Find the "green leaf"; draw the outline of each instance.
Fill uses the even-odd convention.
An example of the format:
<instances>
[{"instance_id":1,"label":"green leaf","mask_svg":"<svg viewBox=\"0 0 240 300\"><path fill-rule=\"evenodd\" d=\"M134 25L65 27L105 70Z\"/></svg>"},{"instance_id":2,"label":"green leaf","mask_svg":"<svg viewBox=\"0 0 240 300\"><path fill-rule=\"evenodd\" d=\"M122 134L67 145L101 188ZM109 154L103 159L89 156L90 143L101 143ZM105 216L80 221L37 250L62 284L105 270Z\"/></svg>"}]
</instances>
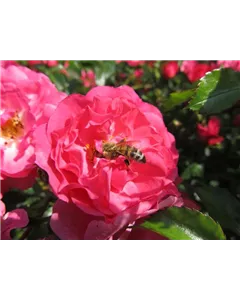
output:
<instances>
[{"instance_id":1,"label":"green leaf","mask_svg":"<svg viewBox=\"0 0 240 300\"><path fill-rule=\"evenodd\" d=\"M116 68L116 63L113 61L100 61L98 65L95 68L96 77L96 81L97 85L101 86L106 84L106 82L109 78L115 74Z\"/></svg>"},{"instance_id":2,"label":"green leaf","mask_svg":"<svg viewBox=\"0 0 240 300\"><path fill-rule=\"evenodd\" d=\"M219 240L226 239L222 230L219 224L215 222L212 218L196 210L192 210L184 207L179 208L177 207L172 207L163 211L159 211L141 225L143 227L153 231L170 239L175 240Z\"/></svg>"},{"instance_id":3,"label":"green leaf","mask_svg":"<svg viewBox=\"0 0 240 300\"><path fill-rule=\"evenodd\" d=\"M194 93L194 90L184 90L186 91L175 92L170 94L170 97L166 100L164 101L163 106L166 111L168 111L172 109L176 106L181 104L190 99L190 97L192 97Z\"/></svg>"},{"instance_id":4,"label":"green leaf","mask_svg":"<svg viewBox=\"0 0 240 300\"><path fill-rule=\"evenodd\" d=\"M210 114L219 113L233 106L240 98L240 72L236 72L231 69L225 68L223 69L217 69L212 71L208 73L201 79L197 88L194 96L190 102L188 107L195 111L201 109L202 113Z\"/></svg>"},{"instance_id":5,"label":"green leaf","mask_svg":"<svg viewBox=\"0 0 240 300\"><path fill-rule=\"evenodd\" d=\"M193 177L199 177L199 178L203 177L204 169L203 165L196 163L192 163L187 167L181 175L181 178L184 180L188 180L192 178Z\"/></svg>"},{"instance_id":6,"label":"green leaf","mask_svg":"<svg viewBox=\"0 0 240 300\"><path fill-rule=\"evenodd\" d=\"M201 187L195 188L196 193L199 197L201 202L207 210L210 216L220 223L223 228L230 230L236 234L240 236L240 204L238 200L226 189L217 187L203 186L205 187Z\"/></svg>"}]
</instances>

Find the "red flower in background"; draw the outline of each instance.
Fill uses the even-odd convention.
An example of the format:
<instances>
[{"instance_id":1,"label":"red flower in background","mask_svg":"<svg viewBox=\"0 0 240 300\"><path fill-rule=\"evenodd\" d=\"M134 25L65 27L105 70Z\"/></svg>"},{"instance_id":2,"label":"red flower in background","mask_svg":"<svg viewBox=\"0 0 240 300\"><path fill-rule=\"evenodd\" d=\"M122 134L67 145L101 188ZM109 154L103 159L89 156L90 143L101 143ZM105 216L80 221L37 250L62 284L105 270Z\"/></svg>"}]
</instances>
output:
<instances>
[{"instance_id":1,"label":"red flower in background","mask_svg":"<svg viewBox=\"0 0 240 300\"><path fill-rule=\"evenodd\" d=\"M58 65L58 61L54 60L44 60L43 63L49 67L53 67Z\"/></svg>"},{"instance_id":2,"label":"red flower in background","mask_svg":"<svg viewBox=\"0 0 240 300\"><path fill-rule=\"evenodd\" d=\"M194 82L202 78L207 72L211 71L217 67L217 65L213 63L209 64L203 63L199 63L196 61L183 61L183 62L180 69L181 71L181 72L185 73L190 82Z\"/></svg>"},{"instance_id":3,"label":"red flower in background","mask_svg":"<svg viewBox=\"0 0 240 300\"><path fill-rule=\"evenodd\" d=\"M169 79L175 77L178 72L179 68L178 63L177 61L172 61L164 63L162 71L163 71L163 76L167 79Z\"/></svg>"},{"instance_id":4,"label":"red flower in background","mask_svg":"<svg viewBox=\"0 0 240 300\"><path fill-rule=\"evenodd\" d=\"M220 120L218 117L214 116L209 119L207 126L203 126L202 124L197 124L197 131L200 139L203 141L208 143L208 145L214 145L220 143L224 140L224 137L223 137L219 135L220 129Z\"/></svg>"},{"instance_id":5,"label":"red flower in background","mask_svg":"<svg viewBox=\"0 0 240 300\"><path fill-rule=\"evenodd\" d=\"M133 73L137 80L135 80L139 83L143 82L142 81L142 78L144 74L144 73L143 69L138 69L133 72L135 73Z\"/></svg>"},{"instance_id":6,"label":"red flower in background","mask_svg":"<svg viewBox=\"0 0 240 300\"><path fill-rule=\"evenodd\" d=\"M6 210L5 205L1 200L0 203L0 209L1 229L1 239L4 240L9 240L11 239L10 235L10 231L13 229L21 228L26 227L29 221L27 213L24 209L16 209L12 211L6 213Z\"/></svg>"}]
</instances>

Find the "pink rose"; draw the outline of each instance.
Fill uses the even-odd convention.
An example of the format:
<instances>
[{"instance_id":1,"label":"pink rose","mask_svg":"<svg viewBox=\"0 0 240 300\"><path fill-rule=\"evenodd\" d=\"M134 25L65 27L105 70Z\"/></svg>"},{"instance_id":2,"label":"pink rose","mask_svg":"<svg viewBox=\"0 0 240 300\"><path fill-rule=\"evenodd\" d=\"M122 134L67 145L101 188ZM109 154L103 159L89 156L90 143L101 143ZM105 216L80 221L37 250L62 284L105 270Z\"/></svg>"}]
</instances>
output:
<instances>
[{"instance_id":1,"label":"pink rose","mask_svg":"<svg viewBox=\"0 0 240 300\"><path fill-rule=\"evenodd\" d=\"M40 125L46 122L58 103L65 96L64 92L60 94L45 74L37 73L25 67L11 65L5 68L0 67L1 77L0 87L1 89L1 124L0 147L2 163L1 168L1 179L4 192L11 187L21 187L26 188L31 186L33 181L32 177L36 173L34 144L32 134L37 125Z\"/></svg>"},{"instance_id":2,"label":"pink rose","mask_svg":"<svg viewBox=\"0 0 240 300\"><path fill-rule=\"evenodd\" d=\"M16 209L10 212L6 212L5 204L1 201L0 202L0 209L1 229L1 239L4 240L9 240L11 239L10 235L10 231L13 229L21 228L26 227L29 221L28 216L25 210L23 209Z\"/></svg>"},{"instance_id":3,"label":"pink rose","mask_svg":"<svg viewBox=\"0 0 240 300\"><path fill-rule=\"evenodd\" d=\"M134 75L137 79L141 79L143 77L144 73L143 69L138 69L134 71Z\"/></svg>"},{"instance_id":4,"label":"pink rose","mask_svg":"<svg viewBox=\"0 0 240 300\"><path fill-rule=\"evenodd\" d=\"M58 65L58 61L54 60L47 60L45 61L44 59L43 63L49 67L53 67Z\"/></svg>"},{"instance_id":5,"label":"pink rose","mask_svg":"<svg viewBox=\"0 0 240 300\"><path fill-rule=\"evenodd\" d=\"M212 63L211 64L199 63L196 61L183 61L183 62L180 69L181 71L181 72L185 73L188 78L190 82L194 82L202 78L207 72L211 71L217 67L216 64Z\"/></svg>"},{"instance_id":6,"label":"pink rose","mask_svg":"<svg viewBox=\"0 0 240 300\"><path fill-rule=\"evenodd\" d=\"M84 86L87 87L87 88L96 86L96 77L94 71L90 70L84 71L86 70L82 70L81 72L81 76L80 78L82 81Z\"/></svg>"},{"instance_id":7,"label":"pink rose","mask_svg":"<svg viewBox=\"0 0 240 300\"><path fill-rule=\"evenodd\" d=\"M7 179L8 177L19 178L27 177L33 171L35 159L34 150L34 146L32 142L32 130L35 125L34 115L31 113L25 97L17 90L11 89L11 84L10 86L3 84L1 86L1 102L2 106L1 117L1 134L0 138L1 162L1 176L3 180ZM5 185L10 186L7 182Z\"/></svg>"},{"instance_id":8,"label":"pink rose","mask_svg":"<svg viewBox=\"0 0 240 300\"><path fill-rule=\"evenodd\" d=\"M4 67L5 68L11 65L20 65L15 61L11 61L13 60L7 61L8 60L4 61L0 61L0 67Z\"/></svg>"},{"instance_id":9,"label":"pink rose","mask_svg":"<svg viewBox=\"0 0 240 300\"><path fill-rule=\"evenodd\" d=\"M54 60L36 60L34 61L29 61L27 62L29 66L36 66L34 65L44 64L48 66L49 67L53 67L58 65L58 61Z\"/></svg>"},{"instance_id":10,"label":"pink rose","mask_svg":"<svg viewBox=\"0 0 240 300\"><path fill-rule=\"evenodd\" d=\"M160 209L174 205L182 206L182 200L178 199L179 193L173 181L177 178L177 169L178 153L175 147L174 137L168 131L164 123L162 115L156 107L142 101L131 87L125 86L116 88L104 86L92 89L86 96L78 95L72 95L63 100L50 118L47 124L39 127L35 130L37 164L48 173L50 185L62 204L56 204L52 218L51 225L56 234L65 240L72 230L80 230L78 224L74 221L77 229L65 227L66 214L67 208L62 209L58 207L68 205L76 215L86 214L88 217L76 217L80 223L86 221L81 238L108 238L124 226L138 219L148 215ZM147 163L141 163L130 159L130 166L126 165L124 156L118 155L113 159L102 158L104 141L117 143L126 137L128 144L141 150L145 156Z\"/></svg>"},{"instance_id":11,"label":"pink rose","mask_svg":"<svg viewBox=\"0 0 240 300\"><path fill-rule=\"evenodd\" d=\"M120 60L116 60L118 61L114 61L118 64L122 62L124 62L128 64L128 65L132 67L136 67L144 65L147 62L143 60L128 61ZM154 66L152 65L156 62L154 61L149 61L149 66Z\"/></svg>"},{"instance_id":12,"label":"pink rose","mask_svg":"<svg viewBox=\"0 0 240 300\"><path fill-rule=\"evenodd\" d=\"M172 61L165 63L163 66L163 76L167 79L169 79L175 77L178 72L179 68L178 63L177 61Z\"/></svg>"},{"instance_id":13,"label":"pink rose","mask_svg":"<svg viewBox=\"0 0 240 300\"><path fill-rule=\"evenodd\" d=\"M58 91L53 83L52 83L47 76L42 73L36 72L26 67L20 66L12 66L12 65L5 68L1 68L1 84L3 88L9 91L18 90L18 93L25 97L25 101L29 106L31 112L34 116L38 125L46 122L58 103L67 96L66 94ZM4 90L1 94L1 98L4 92Z\"/></svg>"},{"instance_id":14,"label":"pink rose","mask_svg":"<svg viewBox=\"0 0 240 300\"><path fill-rule=\"evenodd\" d=\"M132 67L136 67L141 66L145 64L145 61L143 60L141 61L140 59L139 61L137 60L133 61L126 61L127 64Z\"/></svg>"},{"instance_id":15,"label":"pink rose","mask_svg":"<svg viewBox=\"0 0 240 300\"><path fill-rule=\"evenodd\" d=\"M221 60L217 61L217 65L220 67L222 66L226 68L231 68L236 71L240 71L240 61L234 60L236 61L232 60L234 61L229 60L225 61L219 61Z\"/></svg>"}]
</instances>

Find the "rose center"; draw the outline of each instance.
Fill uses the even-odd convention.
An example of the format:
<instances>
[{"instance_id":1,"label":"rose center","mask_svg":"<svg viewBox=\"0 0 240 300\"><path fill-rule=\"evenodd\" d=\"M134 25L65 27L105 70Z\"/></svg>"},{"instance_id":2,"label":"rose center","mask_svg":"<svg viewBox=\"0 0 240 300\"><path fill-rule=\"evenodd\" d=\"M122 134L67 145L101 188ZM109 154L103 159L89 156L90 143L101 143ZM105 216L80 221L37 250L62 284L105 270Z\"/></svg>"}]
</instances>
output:
<instances>
[{"instance_id":1,"label":"rose center","mask_svg":"<svg viewBox=\"0 0 240 300\"><path fill-rule=\"evenodd\" d=\"M1 126L1 136L8 139L15 139L19 137L23 134L23 131L24 127L22 122L18 114L19 113L15 113L14 117L10 118L2 125Z\"/></svg>"},{"instance_id":2,"label":"rose center","mask_svg":"<svg viewBox=\"0 0 240 300\"><path fill-rule=\"evenodd\" d=\"M87 155L87 159L91 161L92 163L93 161L96 153L96 149L94 145L92 144L87 144L86 147Z\"/></svg>"}]
</instances>

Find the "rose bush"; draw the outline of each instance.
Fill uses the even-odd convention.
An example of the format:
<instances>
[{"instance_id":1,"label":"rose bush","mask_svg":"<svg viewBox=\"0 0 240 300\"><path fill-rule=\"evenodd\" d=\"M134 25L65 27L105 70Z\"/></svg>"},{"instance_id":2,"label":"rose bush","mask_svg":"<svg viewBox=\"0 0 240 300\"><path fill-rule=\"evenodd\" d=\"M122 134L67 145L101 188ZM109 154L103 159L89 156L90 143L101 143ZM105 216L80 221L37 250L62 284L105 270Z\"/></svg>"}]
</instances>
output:
<instances>
[{"instance_id":1,"label":"rose bush","mask_svg":"<svg viewBox=\"0 0 240 300\"><path fill-rule=\"evenodd\" d=\"M1 198L10 212L20 208L26 209L30 221L26 228L11 232L13 238L46 240L51 239L168 239L197 238L212 239L239 239L239 234L232 225L240 218L238 211L239 193L239 118L240 112L239 97L239 61L38 61L1 61L1 163ZM141 150L148 161L144 164L132 161L128 167L122 156L107 160L101 153L103 144L107 141L116 143L124 138L130 144ZM38 163L48 174L38 169L39 176L36 181L36 167ZM91 90L93 85L104 85Z\"/></svg>"},{"instance_id":2,"label":"rose bush","mask_svg":"<svg viewBox=\"0 0 240 300\"><path fill-rule=\"evenodd\" d=\"M160 209L174 205L181 206L182 202L179 197L179 193L174 183L177 176L177 167L178 155L175 145L174 137L168 131L163 121L161 113L153 106L143 102L129 86L123 86L118 88L106 87L98 87L91 90L86 96L78 95L72 95L63 100L50 118L47 124L39 127L35 130L36 144L36 163L48 173L51 187L53 191L59 198L81 212L91 216L84 237L98 238L100 233L96 230L101 226L105 228L101 230L101 237L108 238L123 227L139 218L146 216ZM124 138L128 139L127 144L132 144L144 153L147 163L143 164L135 161L131 162L129 168L125 165L123 156L111 160L94 156L95 150L102 152L102 141L112 141L116 143ZM54 230L60 237L67 238L64 234L64 229L59 228L64 212L55 208L51 223ZM56 207L61 205L56 203Z\"/></svg>"}]
</instances>

